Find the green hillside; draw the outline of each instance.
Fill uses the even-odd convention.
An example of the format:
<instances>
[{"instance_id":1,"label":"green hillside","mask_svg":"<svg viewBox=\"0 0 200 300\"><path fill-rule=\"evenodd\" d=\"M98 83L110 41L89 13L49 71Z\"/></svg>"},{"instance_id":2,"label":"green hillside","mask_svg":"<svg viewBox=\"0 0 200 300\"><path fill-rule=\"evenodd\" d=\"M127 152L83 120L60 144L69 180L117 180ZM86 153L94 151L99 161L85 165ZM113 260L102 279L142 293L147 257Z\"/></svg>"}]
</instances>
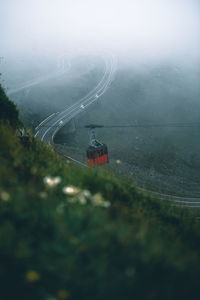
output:
<instances>
[{"instance_id":1,"label":"green hillside","mask_svg":"<svg viewBox=\"0 0 200 300\"><path fill-rule=\"evenodd\" d=\"M15 104L11 101L8 98L5 93L3 89L0 84L0 120L5 120L3 121L9 120L10 124L13 126L17 126L19 122L18 115L18 111Z\"/></svg>"},{"instance_id":2,"label":"green hillside","mask_svg":"<svg viewBox=\"0 0 200 300\"><path fill-rule=\"evenodd\" d=\"M18 123L16 108L8 99L1 88L1 104L0 147L0 278L1 287L0 300L59 300L63 299L82 300L177 299L195 299L199 289L199 279L200 265L199 261L200 241L199 223L194 221L194 215L190 214L182 209L168 206L158 199L152 199L147 195L138 193L133 184L125 179L118 178L110 172L99 169L88 169L74 166L67 162L63 162L52 148L30 136L25 146L17 136L15 129L12 125Z\"/></svg>"}]
</instances>

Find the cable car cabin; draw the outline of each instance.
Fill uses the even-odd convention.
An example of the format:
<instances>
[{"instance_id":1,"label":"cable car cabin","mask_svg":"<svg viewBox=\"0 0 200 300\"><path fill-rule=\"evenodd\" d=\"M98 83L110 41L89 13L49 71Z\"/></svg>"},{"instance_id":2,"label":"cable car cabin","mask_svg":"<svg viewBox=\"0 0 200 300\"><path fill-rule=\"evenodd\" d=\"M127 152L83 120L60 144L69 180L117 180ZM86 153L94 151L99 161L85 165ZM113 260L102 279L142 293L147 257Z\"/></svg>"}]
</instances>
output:
<instances>
[{"instance_id":1,"label":"cable car cabin","mask_svg":"<svg viewBox=\"0 0 200 300\"><path fill-rule=\"evenodd\" d=\"M87 149L87 157L88 165L91 167L93 167L101 165L109 162L108 157L108 153L107 146L104 144L98 141L95 136L95 128L99 128L103 126L97 125L92 124L90 125L85 126L86 128L90 128L90 143L88 148Z\"/></svg>"},{"instance_id":2,"label":"cable car cabin","mask_svg":"<svg viewBox=\"0 0 200 300\"><path fill-rule=\"evenodd\" d=\"M108 157L108 153L107 146L104 144L100 143L96 141L99 145L95 146L92 146L90 145L87 150L87 157L88 165L91 167L93 167L101 165L109 162Z\"/></svg>"}]
</instances>

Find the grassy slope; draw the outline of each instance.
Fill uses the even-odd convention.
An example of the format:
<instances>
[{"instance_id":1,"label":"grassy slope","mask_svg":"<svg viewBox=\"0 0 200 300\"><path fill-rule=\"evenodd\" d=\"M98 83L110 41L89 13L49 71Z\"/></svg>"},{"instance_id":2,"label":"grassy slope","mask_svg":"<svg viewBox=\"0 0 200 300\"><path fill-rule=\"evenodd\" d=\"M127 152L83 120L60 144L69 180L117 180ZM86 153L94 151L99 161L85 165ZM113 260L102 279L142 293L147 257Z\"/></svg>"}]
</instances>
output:
<instances>
[{"instance_id":1,"label":"grassy slope","mask_svg":"<svg viewBox=\"0 0 200 300\"><path fill-rule=\"evenodd\" d=\"M18 111L16 106L13 102L9 100L4 91L1 87L1 84L0 86L0 120L5 120L3 121L9 120L12 126L16 126L20 123L18 119Z\"/></svg>"},{"instance_id":2,"label":"grassy slope","mask_svg":"<svg viewBox=\"0 0 200 300\"><path fill-rule=\"evenodd\" d=\"M190 221L190 216L186 212L165 206L155 199L151 199L147 196L138 194L133 186L126 181L114 177L111 173L76 167L69 164L64 165L52 149L42 143L30 138L28 145L24 146L16 136L13 128L8 125L0 124L0 138L1 142L0 153L0 246L1 267L0 271L1 293L1 300L21 299L39 300L46 299L133 299L183 299L194 298L199 289L198 275L200 270L199 258L200 242L199 226ZM44 183L45 176L59 176L62 181L53 187ZM76 195L72 196L63 193L63 187L72 185L80 189ZM112 204L108 207L102 206L107 200Z\"/></svg>"}]
</instances>

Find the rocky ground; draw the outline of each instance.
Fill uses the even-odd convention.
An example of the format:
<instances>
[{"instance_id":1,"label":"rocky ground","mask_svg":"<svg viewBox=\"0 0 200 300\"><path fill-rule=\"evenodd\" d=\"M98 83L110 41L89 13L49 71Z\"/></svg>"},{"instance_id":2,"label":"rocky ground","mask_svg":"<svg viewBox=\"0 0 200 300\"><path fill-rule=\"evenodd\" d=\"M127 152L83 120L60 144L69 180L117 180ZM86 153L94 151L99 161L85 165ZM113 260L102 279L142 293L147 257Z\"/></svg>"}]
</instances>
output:
<instances>
[{"instance_id":1,"label":"rocky ground","mask_svg":"<svg viewBox=\"0 0 200 300\"><path fill-rule=\"evenodd\" d=\"M184 175L187 170L184 170L184 172L178 174L172 171L165 174L155 171L154 169L142 167L136 164L131 164L119 159L110 158L108 166L107 164L100 167L110 169L121 176L127 176L132 180L138 185L143 188L153 191L181 196L200 197L200 185L198 179L195 182L193 178L190 179ZM75 147L69 147L65 145L56 144L56 150L63 155L67 155L83 163L87 164L86 157L85 153L81 150ZM192 172L191 171L188 167L188 172Z\"/></svg>"}]
</instances>

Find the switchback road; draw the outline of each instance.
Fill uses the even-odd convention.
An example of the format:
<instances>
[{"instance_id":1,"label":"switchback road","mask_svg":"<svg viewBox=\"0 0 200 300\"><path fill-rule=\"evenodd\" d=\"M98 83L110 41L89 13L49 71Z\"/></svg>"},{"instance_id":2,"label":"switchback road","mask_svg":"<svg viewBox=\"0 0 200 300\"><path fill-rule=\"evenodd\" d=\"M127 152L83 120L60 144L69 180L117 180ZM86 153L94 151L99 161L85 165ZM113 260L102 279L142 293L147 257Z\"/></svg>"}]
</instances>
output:
<instances>
[{"instance_id":1,"label":"switchback road","mask_svg":"<svg viewBox=\"0 0 200 300\"><path fill-rule=\"evenodd\" d=\"M42 141L48 143L53 144L53 140L56 133L66 124L72 119L79 114L84 111L92 104L98 100L106 91L111 83L116 69L116 61L114 57L110 56L109 58L105 58L105 68L104 73L100 81L95 88L82 98L69 107L67 107L64 111L55 113L50 116L39 124L36 128L36 132L35 136Z\"/></svg>"}]
</instances>

